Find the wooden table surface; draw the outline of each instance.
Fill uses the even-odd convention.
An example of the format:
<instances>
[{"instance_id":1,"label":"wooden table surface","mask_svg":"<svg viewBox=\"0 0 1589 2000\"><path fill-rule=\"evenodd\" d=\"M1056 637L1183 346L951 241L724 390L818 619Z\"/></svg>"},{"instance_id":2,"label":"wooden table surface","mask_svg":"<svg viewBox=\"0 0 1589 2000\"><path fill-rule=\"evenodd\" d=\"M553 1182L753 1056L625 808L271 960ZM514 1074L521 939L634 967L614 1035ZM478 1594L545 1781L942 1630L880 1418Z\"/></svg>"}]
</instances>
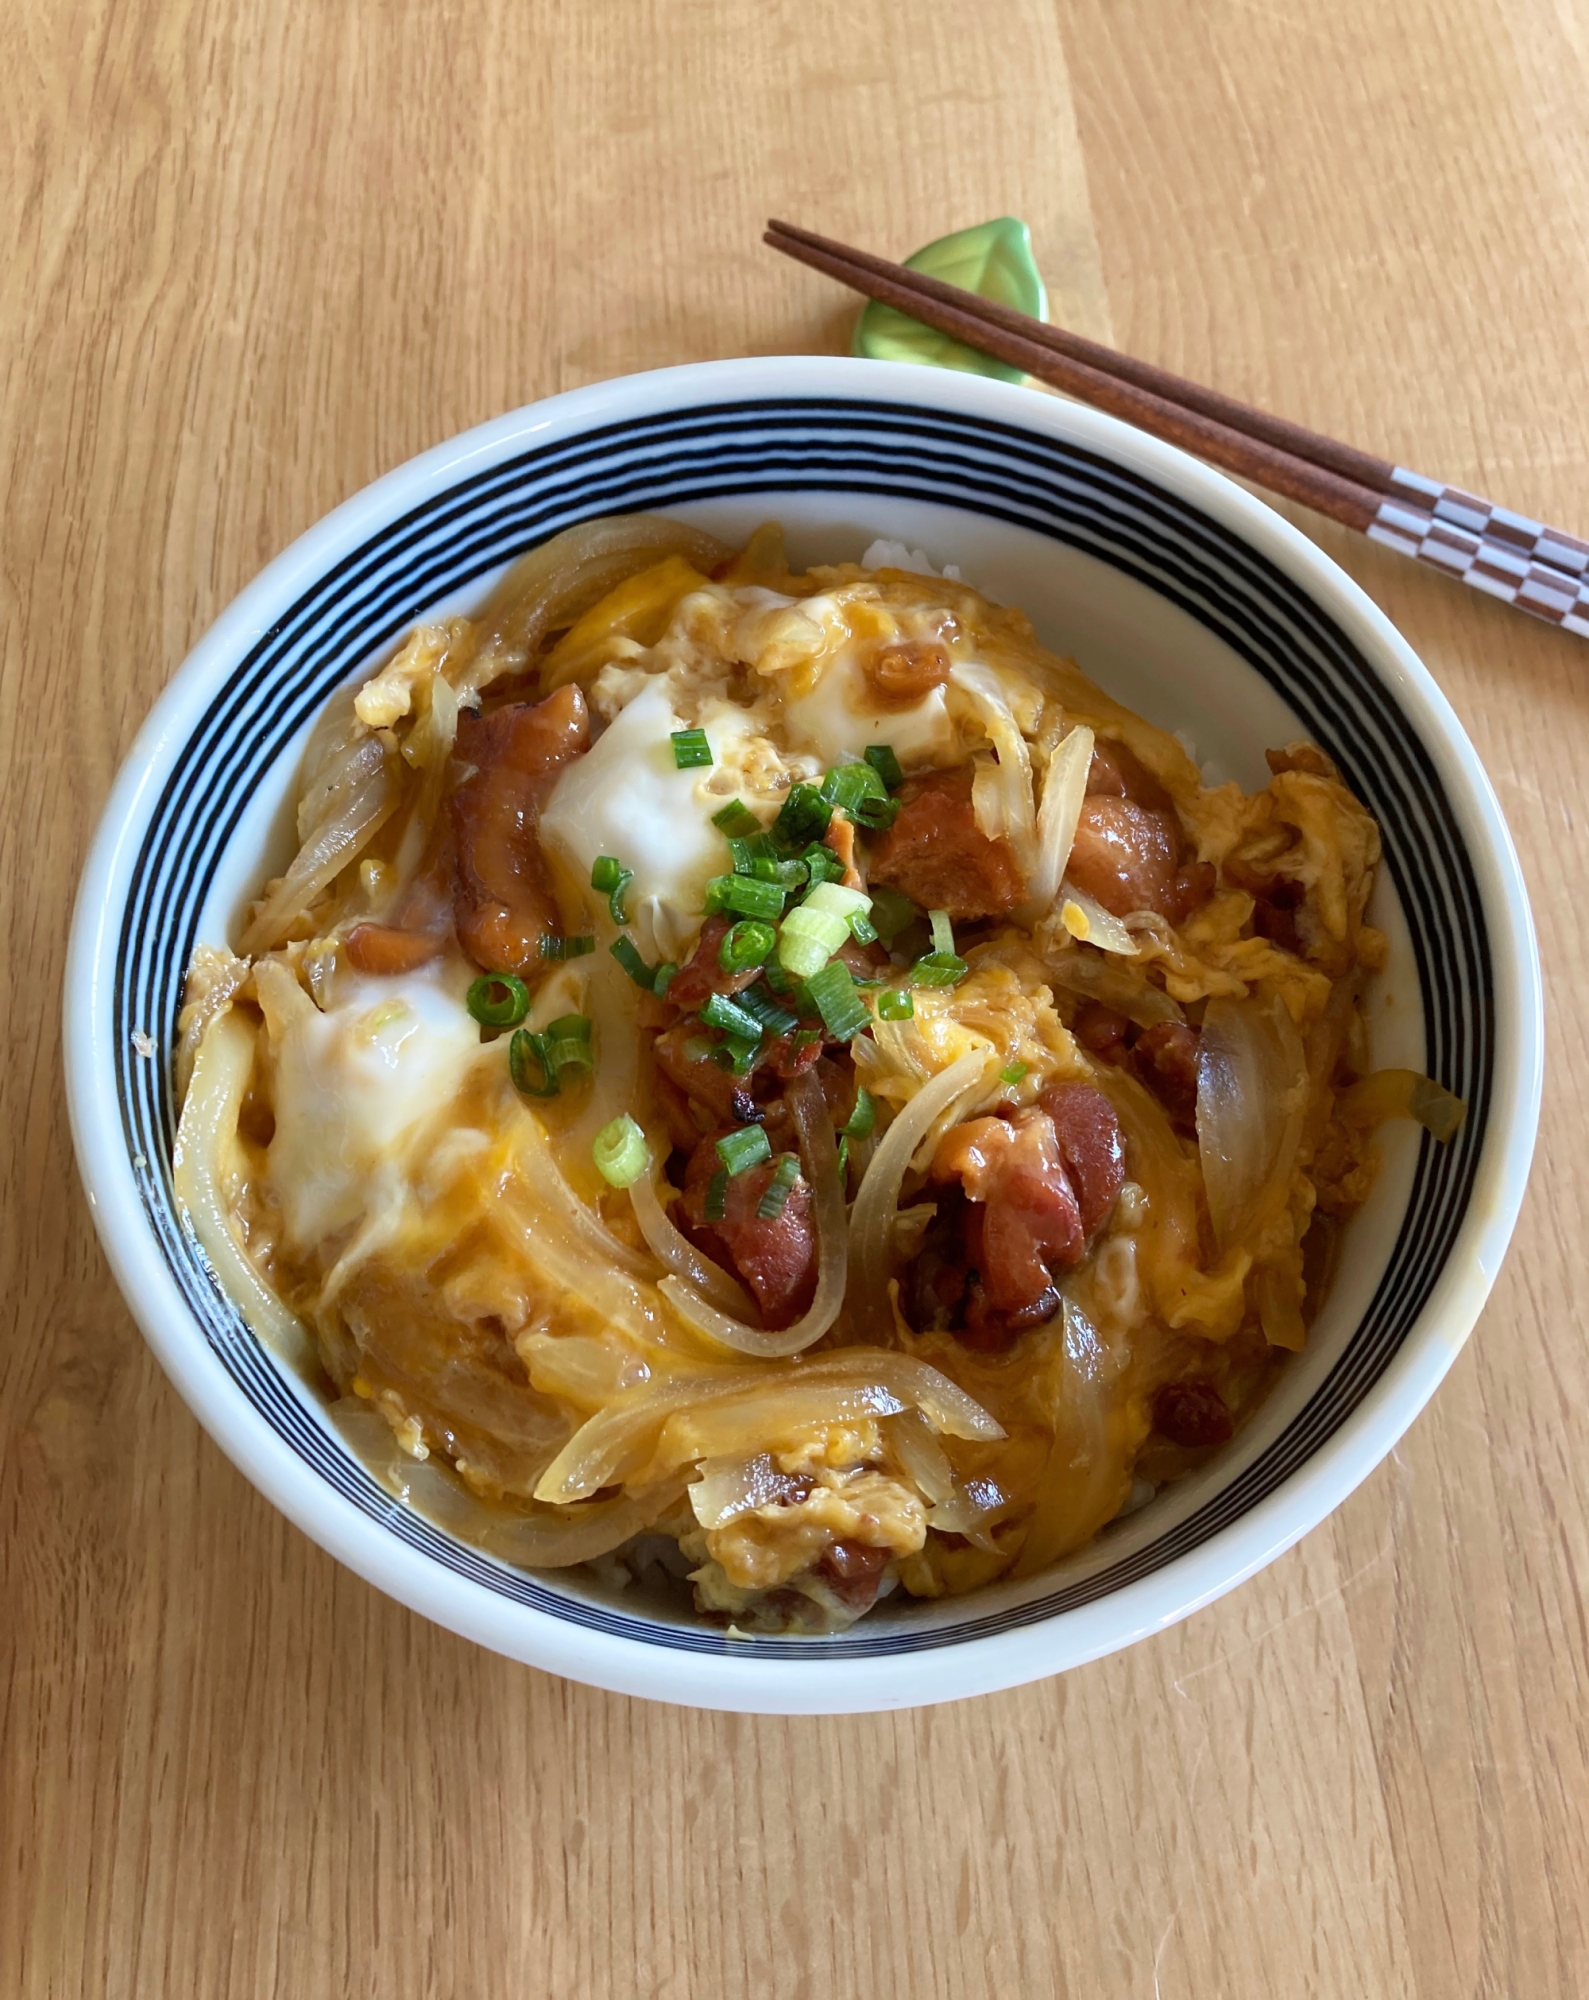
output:
<instances>
[{"instance_id":1,"label":"wooden table surface","mask_svg":"<svg viewBox=\"0 0 1589 2000\"><path fill-rule=\"evenodd\" d=\"M941 1710L842 1720L735 1719L604 1696L499 1660L388 1603L285 1524L202 1435L134 1332L91 1233L67 1138L56 1021L69 902L93 821L142 716L191 643L266 559L365 481L445 435L548 392L657 363L842 346L853 309L835 289L757 246L768 212L892 253L1002 211L1029 218L1057 319L1565 526L1589 529L1584 302L1589 293L1589 7L1584 0L990 0L226 0L16 0L0 14L0 989L0 1298L0 1995L187 1996L758 1996L1577 1996L1589 1991L1586 1634L1589 1373L1575 1271L1584 1272L1589 647L1299 515L1408 632L1485 758L1523 854L1545 957L1552 1036L1544 1127L1524 1219L1488 1310L1429 1413L1343 1509L1260 1578L1174 1631L1059 1680Z\"/></svg>"}]
</instances>

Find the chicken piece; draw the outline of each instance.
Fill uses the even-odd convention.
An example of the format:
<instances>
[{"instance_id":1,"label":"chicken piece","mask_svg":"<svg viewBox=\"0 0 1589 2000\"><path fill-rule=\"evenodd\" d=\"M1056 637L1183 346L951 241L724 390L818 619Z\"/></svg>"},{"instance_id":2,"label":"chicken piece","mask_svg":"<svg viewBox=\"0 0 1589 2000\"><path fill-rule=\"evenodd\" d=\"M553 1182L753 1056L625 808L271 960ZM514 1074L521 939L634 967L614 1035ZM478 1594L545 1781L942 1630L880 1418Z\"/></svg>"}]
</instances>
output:
<instances>
[{"instance_id":1,"label":"chicken piece","mask_svg":"<svg viewBox=\"0 0 1589 2000\"><path fill-rule=\"evenodd\" d=\"M738 973L724 971L719 962L720 947L732 924L731 919L720 914L706 917L693 955L679 970L667 987L666 1002L688 1012L698 1011L713 994L733 995L753 984L762 975L760 966Z\"/></svg>"},{"instance_id":2,"label":"chicken piece","mask_svg":"<svg viewBox=\"0 0 1589 2000\"><path fill-rule=\"evenodd\" d=\"M740 1278L752 1294L768 1328L784 1328L794 1323L808 1307L815 1292L818 1259L812 1190L802 1176L792 1184L780 1214L769 1219L757 1215L757 1207L777 1168L773 1160L727 1178L724 1218L710 1223L705 1214L708 1187L721 1164L714 1139L706 1138L696 1148L689 1162L681 1205L693 1239L709 1255Z\"/></svg>"},{"instance_id":3,"label":"chicken piece","mask_svg":"<svg viewBox=\"0 0 1589 2000\"><path fill-rule=\"evenodd\" d=\"M543 969L540 939L559 930L557 905L538 835L539 817L563 767L589 746L588 710L581 690L571 683L539 704L506 706L486 716L461 715L456 749L460 759L477 767L451 798L450 809L458 853L455 917L459 941L482 971L512 971L526 977Z\"/></svg>"},{"instance_id":4,"label":"chicken piece","mask_svg":"<svg viewBox=\"0 0 1589 2000\"><path fill-rule=\"evenodd\" d=\"M1009 914L1023 901L1026 883L1014 850L1005 839L990 840L977 825L972 804L972 772L967 768L936 772L908 781L900 793L901 809L893 825L872 843L868 880L895 888L925 909L943 909L954 919L965 920Z\"/></svg>"},{"instance_id":5,"label":"chicken piece","mask_svg":"<svg viewBox=\"0 0 1589 2000\"><path fill-rule=\"evenodd\" d=\"M450 818L441 816L433 829L427 852L418 871L386 923L357 923L346 937L348 962L365 974L394 975L414 970L438 956L453 936L457 862L456 843Z\"/></svg>"}]
</instances>

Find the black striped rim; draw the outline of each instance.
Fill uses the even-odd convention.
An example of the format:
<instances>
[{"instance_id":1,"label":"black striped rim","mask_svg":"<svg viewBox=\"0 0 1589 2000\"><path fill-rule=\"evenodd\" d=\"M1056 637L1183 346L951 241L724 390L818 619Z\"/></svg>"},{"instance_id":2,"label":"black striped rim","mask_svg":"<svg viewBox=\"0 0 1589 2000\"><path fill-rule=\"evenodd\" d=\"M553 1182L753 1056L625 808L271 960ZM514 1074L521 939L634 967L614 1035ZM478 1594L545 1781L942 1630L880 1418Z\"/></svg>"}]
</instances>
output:
<instances>
[{"instance_id":1,"label":"black striped rim","mask_svg":"<svg viewBox=\"0 0 1589 2000\"><path fill-rule=\"evenodd\" d=\"M845 1659L939 1648L1032 1624L1105 1597L1197 1548L1269 1496L1343 1424L1391 1363L1436 1283L1467 1210L1489 1118L1495 1036L1491 954L1478 886L1449 801L1417 732L1356 646L1292 579L1200 510L1098 455L1016 426L858 399L790 399L717 404L604 426L509 458L435 495L370 538L312 585L232 669L174 762L146 826L121 926L112 999L117 1098L155 1242L218 1360L255 1410L327 1484L416 1551L491 1592L580 1626L648 1644L735 1657ZM244 807L292 737L370 652L391 643L434 603L581 519L727 496L794 491L926 500L1019 525L1098 558L1159 592L1231 646L1298 714L1378 820L1418 965L1430 1073L1469 1103L1469 1118L1448 1148L1422 1141L1402 1229L1374 1297L1337 1363L1290 1425L1228 1486L1150 1545L1045 1597L913 1631L885 1619L831 1640L765 1639L748 1648L712 1632L623 1614L494 1563L390 1500L308 1409L241 1322L176 1218L169 1170L175 1111L164 1066L130 1059L132 1033L140 1028L169 1048L200 909Z\"/></svg>"}]
</instances>

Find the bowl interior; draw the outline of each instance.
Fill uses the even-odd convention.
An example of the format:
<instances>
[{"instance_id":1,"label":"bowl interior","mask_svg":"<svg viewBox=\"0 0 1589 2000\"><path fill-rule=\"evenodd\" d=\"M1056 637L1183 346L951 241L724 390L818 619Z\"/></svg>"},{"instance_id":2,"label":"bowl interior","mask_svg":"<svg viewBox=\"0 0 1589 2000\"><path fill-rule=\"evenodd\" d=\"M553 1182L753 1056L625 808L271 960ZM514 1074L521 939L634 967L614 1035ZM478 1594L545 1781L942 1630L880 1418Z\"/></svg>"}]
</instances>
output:
<instances>
[{"instance_id":1,"label":"bowl interior","mask_svg":"<svg viewBox=\"0 0 1589 2000\"><path fill-rule=\"evenodd\" d=\"M1318 599L1213 513L1104 455L1039 429L866 400L767 400L656 413L511 452L386 508L341 556L304 564L297 596L250 645L233 642L164 748L132 824L137 837L105 1000L125 1145L150 1233L192 1319L176 1336L223 1368L237 1396L328 1489L407 1549L473 1589L610 1637L745 1661L876 1656L948 1646L1062 1616L1168 1567L1259 1506L1338 1431L1394 1361L1438 1279L1468 1209L1488 1118L1496 1033L1489 934L1471 860L1437 767L1387 681ZM1037 1579L935 1604L888 1604L839 1638L731 1641L665 1601L613 1595L584 1573L528 1576L505 1568L393 1502L348 1455L308 1391L259 1347L217 1288L173 1210L168 1170L174 1110L164 1063L139 1059L134 1033L171 1047L184 965L195 939L226 939L242 904L290 847L289 791L308 728L333 689L367 670L416 618L477 603L505 562L576 519L643 508L682 514L736 541L770 516L787 524L797 561L855 558L876 535L903 541L1033 617L1040 633L1136 710L1185 735L1211 779L1264 782L1263 749L1306 734L1332 754L1380 822L1387 854L1371 916L1391 937L1390 962L1369 996L1376 1061L1424 1068L1469 1102L1469 1118L1451 1147L1393 1126L1373 1203L1352 1223L1339 1277L1309 1343L1247 1431L1213 1464L1107 1529L1091 1548Z\"/></svg>"}]
</instances>

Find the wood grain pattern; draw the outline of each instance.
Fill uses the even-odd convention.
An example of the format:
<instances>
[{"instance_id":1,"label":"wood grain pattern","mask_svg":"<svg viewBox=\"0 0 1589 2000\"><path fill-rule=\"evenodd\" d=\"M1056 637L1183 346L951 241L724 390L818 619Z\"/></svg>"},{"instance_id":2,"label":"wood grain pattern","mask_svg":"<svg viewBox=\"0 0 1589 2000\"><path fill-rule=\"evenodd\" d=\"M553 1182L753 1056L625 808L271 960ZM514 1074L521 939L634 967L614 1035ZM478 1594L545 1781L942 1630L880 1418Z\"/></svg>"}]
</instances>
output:
<instances>
[{"instance_id":1,"label":"wood grain pattern","mask_svg":"<svg viewBox=\"0 0 1589 2000\"><path fill-rule=\"evenodd\" d=\"M1409 633L1454 701L1494 776L1529 872L1550 982L1551 1079L1535 1187L1490 1310L1428 1415L1332 1521L1249 1586L1175 1630L1056 1682L945 1710L848 1721L760 1721L667 1710L585 1691L494 1659L386 1602L289 1529L205 1440L138 1340L94 1244L69 1157L56 1025L67 907L91 825L142 714L188 646L257 567L327 508L412 451L530 397L643 365L841 345L852 306L756 242L769 212L893 254L1000 211L1026 215L1060 315L1080 331L1573 528L1589 525L1581 300L1589 293L1589 11L1581 0L1272 1L1002 0L971 13L946 1L715 0L27 0L0 13L0 987L0 1994L26 1996L808 1996L1576 1996L1588 1989L1589 1738L1583 1594L1589 1574L1589 1370L1577 1301L1586 1235L1584 837L1589 651L1302 515Z\"/></svg>"}]
</instances>

